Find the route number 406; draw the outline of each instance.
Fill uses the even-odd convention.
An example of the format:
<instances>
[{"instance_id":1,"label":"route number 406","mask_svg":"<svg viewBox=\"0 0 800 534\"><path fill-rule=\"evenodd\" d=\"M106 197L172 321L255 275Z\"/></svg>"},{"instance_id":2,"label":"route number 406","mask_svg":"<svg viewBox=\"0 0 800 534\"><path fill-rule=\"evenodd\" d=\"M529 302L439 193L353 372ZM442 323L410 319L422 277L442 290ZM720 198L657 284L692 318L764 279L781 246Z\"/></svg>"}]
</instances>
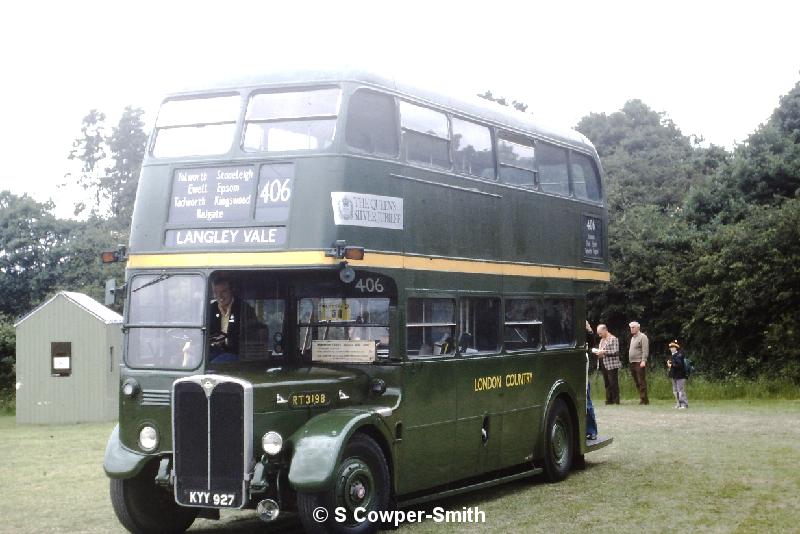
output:
<instances>
[{"instance_id":1,"label":"route number 406","mask_svg":"<svg viewBox=\"0 0 800 534\"><path fill-rule=\"evenodd\" d=\"M290 199L292 190L291 191L290 179L288 178L283 180L279 179L270 180L266 182L260 194L261 198L265 204L282 202L286 202Z\"/></svg>"},{"instance_id":2,"label":"route number 406","mask_svg":"<svg viewBox=\"0 0 800 534\"><path fill-rule=\"evenodd\" d=\"M374 278L375 279L368 277L359 279L355 285L355 288L360 290L363 293L381 293L385 290L380 277Z\"/></svg>"}]
</instances>

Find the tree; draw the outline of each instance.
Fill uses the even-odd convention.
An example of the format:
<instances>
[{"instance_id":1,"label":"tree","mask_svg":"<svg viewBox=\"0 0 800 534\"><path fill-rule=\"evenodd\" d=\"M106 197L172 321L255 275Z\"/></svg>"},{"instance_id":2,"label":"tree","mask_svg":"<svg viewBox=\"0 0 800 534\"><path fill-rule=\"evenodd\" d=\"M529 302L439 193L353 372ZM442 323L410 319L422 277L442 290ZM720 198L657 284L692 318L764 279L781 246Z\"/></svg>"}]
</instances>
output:
<instances>
[{"instance_id":1,"label":"tree","mask_svg":"<svg viewBox=\"0 0 800 534\"><path fill-rule=\"evenodd\" d=\"M667 209L681 205L691 184L701 181L710 167L715 168L727 160L727 153L718 147L706 149L697 146L696 139L683 135L678 127L662 112L656 112L639 100L629 100L621 110L610 115L594 113L580 120L576 128L593 142L603 162L610 209L612 217L630 207L652 205Z\"/></svg>"},{"instance_id":2,"label":"tree","mask_svg":"<svg viewBox=\"0 0 800 534\"><path fill-rule=\"evenodd\" d=\"M95 209L99 209L102 194L101 181L99 174L99 165L106 159L104 128L105 114L93 108L82 120L81 136L73 142L73 149L69 152L68 160L79 160L82 164L80 169L81 173L77 180L82 187L87 190L93 190L95 198ZM87 207L82 203L75 206L75 215L79 214ZM71 178L68 173L67 178Z\"/></svg>"},{"instance_id":3,"label":"tree","mask_svg":"<svg viewBox=\"0 0 800 534\"><path fill-rule=\"evenodd\" d=\"M142 118L144 111L140 108L132 108L128 106L124 111L117 126L113 128L111 136L106 139L113 162L111 167L106 168L106 175L101 182L102 187L110 201L112 217L118 222L118 228L128 228L130 225L137 185L145 150L147 139Z\"/></svg>"},{"instance_id":4,"label":"tree","mask_svg":"<svg viewBox=\"0 0 800 534\"><path fill-rule=\"evenodd\" d=\"M495 98L490 90L487 90L485 93L476 95L482 98L492 101L504 106L509 106L507 100L503 97ZM525 112L529 106L525 103L514 100L510 106L521 112Z\"/></svg>"},{"instance_id":5,"label":"tree","mask_svg":"<svg viewBox=\"0 0 800 534\"><path fill-rule=\"evenodd\" d=\"M18 196L4 190L0 194L0 293L3 297L0 301L0 311L13 317L28 311L33 305L41 301L58 282L61 272L62 261L67 252L67 243L74 223L59 220L51 214L53 202L39 203L26 195Z\"/></svg>"},{"instance_id":6,"label":"tree","mask_svg":"<svg viewBox=\"0 0 800 534\"><path fill-rule=\"evenodd\" d=\"M81 174L77 181L85 188L94 192L95 200L91 213L99 217L105 211L101 206L102 201L108 202L108 209L117 229L125 229L130 226L133 204L147 140L142 119L144 112L141 108L133 108L129 106L124 109L118 124L113 128L110 135L105 135L105 114L94 109L89 112L83 120L80 137L75 140L68 159L81 161ZM76 214L83 210L86 206L76 206Z\"/></svg>"}]
</instances>

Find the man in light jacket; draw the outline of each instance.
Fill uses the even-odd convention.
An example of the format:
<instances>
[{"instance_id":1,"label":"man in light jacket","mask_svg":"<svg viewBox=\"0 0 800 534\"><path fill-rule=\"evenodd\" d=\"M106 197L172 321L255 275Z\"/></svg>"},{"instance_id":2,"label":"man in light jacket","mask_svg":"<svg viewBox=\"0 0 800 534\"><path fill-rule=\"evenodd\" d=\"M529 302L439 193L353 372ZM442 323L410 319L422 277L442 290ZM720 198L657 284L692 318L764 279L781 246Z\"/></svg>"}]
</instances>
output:
<instances>
[{"instance_id":1,"label":"man in light jacket","mask_svg":"<svg viewBox=\"0 0 800 534\"><path fill-rule=\"evenodd\" d=\"M640 324L634 321L629 324L632 337L631 338L629 350L629 361L630 371L635 385L639 393L640 399L639 404L644 405L649 404L646 379L646 364L649 353L649 341L647 336L640 331Z\"/></svg>"}]
</instances>

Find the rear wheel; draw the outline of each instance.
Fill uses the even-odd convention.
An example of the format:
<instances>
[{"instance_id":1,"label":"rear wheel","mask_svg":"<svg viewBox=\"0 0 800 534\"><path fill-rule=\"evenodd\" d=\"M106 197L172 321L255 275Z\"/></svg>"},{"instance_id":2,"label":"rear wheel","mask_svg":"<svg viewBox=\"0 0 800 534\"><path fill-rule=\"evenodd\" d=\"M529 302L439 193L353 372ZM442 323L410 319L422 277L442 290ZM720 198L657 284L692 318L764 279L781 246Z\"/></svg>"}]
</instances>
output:
<instances>
[{"instance_id":1,"label":"rear wheel","mask_svg":"<svg viewBox=\"0 0 800 534\"><path fill-rule=\"evenodd\" d=\"M127 479L110 479L110 495L113 508L120 522L126 529L135 534L155 534L182 533L190 527L197 516L199 509L183 507L176 504L173 495L166 489L156 485L154 481L158 466L157 462L153 461L142 469L135 477Z\"/></svg>"},{"instance_id":2,"label":"rear wheel","mask_svg":"<svg viewBox=\"0 0 800 534\"><path fill-rule=\"evenodd\" d=\"M545 441L543 465L546 479L552 482L564 480L567 476L571 468L574 451L574 429L567 405L562 399L556 399L551 405L548 415L545 430Z\"/></svg>"},{"instance_id":3,"label":"rear wheel","mask_svg":"<svg viewBox=\"0 0 800 534\"><path fill-rule=\"evenodd\" d=\"M298 511L305 530L309 532L326 532L356 534L374 533L381 524L364 520L369 512L389 509L390 497L390 477L387 464L381 449L373 439L363 434L357 434L350 441L345 448L341 461L336 469L332 489L322 493L298 493ZM343 521L336 520L343 517Z\"/></svg>"}]
</instances>

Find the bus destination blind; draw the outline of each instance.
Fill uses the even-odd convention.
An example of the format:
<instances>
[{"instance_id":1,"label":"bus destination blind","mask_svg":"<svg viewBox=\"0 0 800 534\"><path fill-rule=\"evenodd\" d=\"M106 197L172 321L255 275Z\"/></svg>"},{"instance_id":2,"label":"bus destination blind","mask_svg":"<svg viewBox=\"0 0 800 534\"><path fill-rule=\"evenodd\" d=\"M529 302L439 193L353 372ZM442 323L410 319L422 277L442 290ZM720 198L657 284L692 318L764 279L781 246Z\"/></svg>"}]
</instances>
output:
<instances>
[{"instance_id":1,"label":"bus destination blind","mask_svg":"<svg viewBox=\"0 0 800 534\"><path fill-rule=\"evenodd\" d=\"M185 169L174 170L172 193L169 215L169 223L176 223L240 222L250 219L254 194L255 172L253 166L231 166L227 167Z\"/></svg>"},{"instance_id":2,"label":"bus destination blind","mask_svg":"<svg viewBox=\"0 0 800 534\"><path fill-rule=\"evenodd\" d=\"M253 165L176 169L173 174L172 193L170 198L169 223L193 227L167 230L165 236L165 246L179 248L201 248L210 246L269 247L279 247L285 245L286 239L285 225L289 218L289 209L294 177L294 165L290 163L263 164L258 173ZM278 224L282 226L264 226L238 227L243 223ZM234 223L237 227L226 228L224 223Z\"/></svg>"}]
</instances>

